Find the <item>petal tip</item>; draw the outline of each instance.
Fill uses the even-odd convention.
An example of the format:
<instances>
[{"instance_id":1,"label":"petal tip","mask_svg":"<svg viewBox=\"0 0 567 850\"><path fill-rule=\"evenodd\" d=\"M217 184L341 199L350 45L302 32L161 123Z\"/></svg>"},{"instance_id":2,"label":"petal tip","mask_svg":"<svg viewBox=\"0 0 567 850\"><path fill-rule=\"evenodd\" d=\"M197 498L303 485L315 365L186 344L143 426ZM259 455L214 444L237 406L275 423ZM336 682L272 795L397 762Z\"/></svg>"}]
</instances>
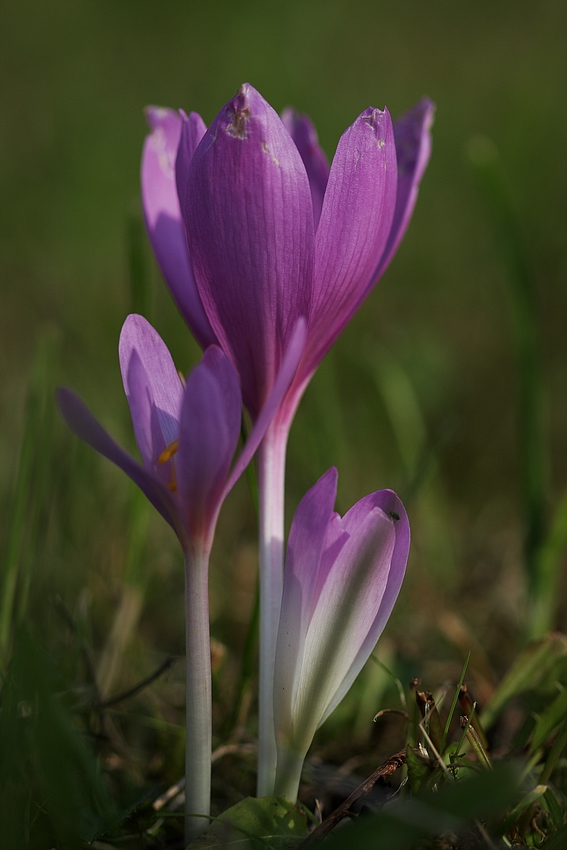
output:
<instances>
[{"instance_id":1,"label":"petal tip","mask_svg":"<svg viewBox=\"0 0 567 850\"><path fill-rule=\"evenodd\" d=\"M175 112L169 108L153 105L147 105L143 110L146 121L151 130L155 130L169 119L175 116Z\"/></svg>"}]
</instances>

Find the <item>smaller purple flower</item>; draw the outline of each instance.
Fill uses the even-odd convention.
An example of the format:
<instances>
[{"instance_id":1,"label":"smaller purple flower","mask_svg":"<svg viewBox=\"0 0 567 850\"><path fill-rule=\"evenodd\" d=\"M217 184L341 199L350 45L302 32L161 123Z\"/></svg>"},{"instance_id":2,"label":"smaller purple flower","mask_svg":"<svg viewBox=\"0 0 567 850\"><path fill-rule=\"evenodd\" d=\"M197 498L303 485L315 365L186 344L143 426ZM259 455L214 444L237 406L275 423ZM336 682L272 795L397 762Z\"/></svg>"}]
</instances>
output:
<instances>
[{"instance_id":1,"label":"smaller purple flower","mask_svg":"<svg viewBox=\"0 0 567 850\"><path fill-rule=\"evenodd\" d=\"M177 371L167 347L154 329L141 315L130 315L125 321L120 338L119 355L124 386L130 408L135 437L142 460L141 466L110 437L79 398L70 389L62 388L58 391L59 407L64 419L75 434L122 469L140 488L175 531L185 551L197 545L209 552L220 507L255 452L295 372L303 347L305 329L301 322L297 326L273 392L261 413L234 467L230 468L240 434L242 405L240 388L236 371L218 346L210 346L185 383Z\"/></svg>"},{"instance_id":2,"label":"smaller purple flower","mask_svg":"<svg viewBox=\"0 0 567 850\"><path fill-rule=\"evenodd\" d=\"M316 730L327 718L346 694L372 651L389 618L402 584L409 552L410 534L408 518L401 501L392 490L377 491L363 498L341 518L334 510L338 475L332 467L306 494L298 506L289 535L274 673L274 711L277 746L276 792L295 801L303 762Z\"/></svg>"},{"instance_id":3,"label":"smaller purple flower","mask_svg":"<svg viewBox=\"0 0 567 850\"><path fill-rule=\"evenodd\" d=\"M125 321L120 338L119 353L123 382L131 413L135 437L142 460L141 464L119 446L102 427L79 398L67 388L58 389L58 403L61 414L73 432L129 475L176 532L185 554L186 658L186 812L206 816L210 810L211 737L211 682L208 595L208 562L218 515L225 498L253 456L294 376L305 343L305 323L300 321L294 330L273 389L232 469L231 464L240 435L242 404L240 385L234 368L218 346L210 346L185 383L178 373L168 350L158 334L142 316L130 315ZM190 841L206 828L206 819L186 818L186 841Z\"/></svg>"}]
</instances>

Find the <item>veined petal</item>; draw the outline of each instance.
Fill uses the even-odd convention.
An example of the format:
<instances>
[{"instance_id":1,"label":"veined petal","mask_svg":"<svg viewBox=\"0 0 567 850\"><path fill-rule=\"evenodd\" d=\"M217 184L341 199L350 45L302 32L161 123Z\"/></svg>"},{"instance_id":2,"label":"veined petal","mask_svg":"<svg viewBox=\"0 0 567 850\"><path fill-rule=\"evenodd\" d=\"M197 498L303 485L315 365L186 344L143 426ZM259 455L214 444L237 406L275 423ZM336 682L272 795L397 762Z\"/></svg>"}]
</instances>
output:
<instances>
[{"instance_id":1,"label":"veined petal","mask_svg":"<svg viewBox=\"0 0 567 850\"><path fill-rule=\"evenodd\" d=\"M191 112L188 117L183 110L178 110L181 121L180 137L175 164L175 175L177 194L179 200L180 212L187 206L187 182L190 164L194 154L200 142L207 130L206 125L199 114Z\"/></svg>"},{"instance_id":2,"label":"veined petal","mask_svg":"<svg viewBox=\"0 0 567 850\"><path fill-rule=\"evenodd\" d=\"M301 114L290 108L286 108L282 113L281 117L284 124L298 149L306 169L311 191L313 207L315 230L320 218L324 196L329 174L329 164L325 154L319 145L316 129L308 116Z\"/></svg>"},{"instance_id":3,"label":"veined petal","mask_svg":"<svg viewBox=\"0 0 567 850\"><path fill-rule=\"evenodd\" d=\"M204 307L221 346L235 366L240 377L245 404L255 419L272 387L286 348L298 318L308 314L313 260L313 214L309 183L301 157L277 114L251 86L247 84L221 111L203 138L191 161L187 183L186 205L183 210L194 273Z\"/></svg>"},{"instance_id":4,"label":"veined petal","mask_svg":"<svg viewBox=\"0 0 567 850\"><path fill-rule=\"evenodd\" d=\"M205 538L212 528L222 501L222 496L232 460L240 434L241 416L241 394L236 372L220 348L213 346L206 351L200 364L193 369L187 381L181 412L179 436L179 449L175 458L178 495L182 505L182 510L193 536L201 535Z\"/></svg>"},{"instance_id":5,"label":"veined petal","mask_svg":"<svg viewBox=\"0 0 567 850\"><path fill-rule=\"evenodd\" d=\"M397 174L395 145L392 124L388 111L368 108L343 135L332 163L316 238L314 282L314 290L309 321L309 349L300 372L310 374L331 346L352 316L371 280L384 250L390 232L396 201Z\"/></svg>"},{"instance_id":6,"label":"veined petal","mask_svg":"<svg viewBox=\"0 0 567 850\"><path fill-rule=\"evenodd\" d=\"M171 481L171 462L160 463L160 455L179 435L179 419L183 394L183 386L167 347L159 335L144 317L132 313L124 322L119 343L119 357L124 387L130 408L136 441L145 467L152 471L153 475L165 484Z\"/></svg>"},{"instance_id":7,"label":"veined petal","mask_svg":"<svg viewBox=\"0 0 567 850\"><path fill-rule=\"evenodd\" d=\"M420 182L431 155L431 136L430 129L433 122L435 107L431 101L425 98L394 122L394 131L398 170L398 182L396 204L392 225L385 250L368 291L385 271L405 234L415 206Z\"/></svg>"},{"instance_id":8,"label":"veined petal","mask_svg":"<svg viewBox=\"0 0 567 850\"><path fill-rule=\"evenodd\" d=\"M320 721L320 726L334 710L349 690L371 653L390 616L402 585L409 554L410 542L410 529L408 517L402 502L392 490L382 490L369 495L363 499L348 512L343 519L343 527L353 532L361 517L362 512L371 509L381 510L394 522L395 540L383 596L375 617L365 637L344 678L323 714Z\"/></svg>"},{"instance_id":9,"label":"veined petal","mask_svg":"<svg viewBox=\"0 0 567 850\"><path fill-rule=\"evenodd\" d=\"M280 620L278 632L274 678L274 706L276 730L290 729L292 722L292 711L300 675L305 639L313 611L315 587L329 523L332 517L336 495L338 474L334 466L307 492L299 504L292 523L288 542Z\"/></svg>"},{"instance_id":10,"label":"veined petal","mask_svg":"<svg viewBox=\"0 0 567 850\"><path fill-rule=\"evenodd\" d=\"M80 398L67 388L59 388L57 392L57 402L61 415L74 434L120 468L133 480L163 517L172 527L183 542L185 536L176 506L168 491L145 469L115 442L95 418Z\"/></svg>"},{"instance_id":11,"label":"veined petal","mask_svg":"<svg viewBox=\"0 0 567 850\"><path fill-rule=\"evenodd\" d=\"M143 149L141 173L142 200L147 229L155 256L164 278L183 317L200 344L204 347L216 341L201 303L190 264L176 186L175 171L176 156L181 134L182 118L173 110L155 107L147 107L146 116L152 131L146 138ZM199 116L193 113L191 119L193 128L196 134L205 132L205 126ZM186 160L187 152L184 146L182 159Z\"/></svg>"}]
</instances>

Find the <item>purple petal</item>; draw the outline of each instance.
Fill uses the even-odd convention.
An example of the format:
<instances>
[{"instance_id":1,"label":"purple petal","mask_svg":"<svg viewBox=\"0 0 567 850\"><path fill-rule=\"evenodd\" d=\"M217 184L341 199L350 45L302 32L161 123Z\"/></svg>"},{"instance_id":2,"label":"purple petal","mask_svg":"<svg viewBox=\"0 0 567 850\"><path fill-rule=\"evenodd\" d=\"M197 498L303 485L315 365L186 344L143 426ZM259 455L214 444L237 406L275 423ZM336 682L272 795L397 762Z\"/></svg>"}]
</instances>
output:
<instances>
[{"instance_id":1,"label":"purple petal","mask_svg":"<svg viewBox=\"0 0 567 850\"><path fill-rule=\"evenodd\" d=\"M277 376L270 394L259 415L227 482L223 499L228 494L252 458L277 412L281 410L281 406L285 396L295 376L297 368L304 350L307 332L305 319L299 318L282 361L281 367Z\"/></svg>"},{"instance_id":2,"label":"purple petal","mask_svg":"<svg viewBox=\"0 0 567 850\"><path fill-rule=\"evenodd\" d=\"M329 164L325 154L319 145L316 129L308 116L297 112L293 109L287 108L282 113L281 117L284 124L298 149L306 169L310 185L313 207L315 230L320 218L324 196L329 174Z\"/></svg>"},{"instance_id":3,"label":"purple petal","mask_svg":"<svg viewBox=\"0 0 567 850\"><path fill-rule=\"evenodd\" d=\"M188 117L184 111L180 110L181 127L179 145L177 149L177 157L175 163L175 177L180 210L186 209L187 201L187 183L190 164L194 154L200 142L207 130L206 124L198 113L191 112Z\"/></svg>"},{"instance_id":4,"label":"purple petal","mask_svg":"<svg viewBox=\"0 0 567 850\"><path fill-rule=\"evenodd\" d=\"M224 488L240 433L241 419L241 395L236 372L222 351L217 346L208 348L201 362L190 374L184 394L180 423L179 448L176 458L177 486L183 512L192 536L205 538L208 545L223 497Z\"/></svg>"},{"instance_id":5,"label":"purple petal","mask_svg":"<svg viewBox=\"0 0 567 850\"><path fill-rule=\"evenodd\" d=\"M74 434L120 468L133 480L163 517L173 527L183 543L185 536L177 509L168 491L157 481L111 438L94 417L80 398L67 388L59 388L57 392L57 402L61 415Z\"/></svg>"},{"instance_id":6,"label":"purple petal","mask_svg":"<svg viewBox=\"0 0 567 850\"><path fill-rule=\"evenodd\" d=\"M148 106L146 113L147 119L152 131L146 138L143 151L141 172L142 200L147 229L154 252L164 278L183 317L200 344L204 347L216 341L201 303L190 265L175 180L175 163L181 132L181 117L172 110ZM197 129L201 121L202 136L206 128L199 116L195 116L193 123Z\"/></svg>"},{"instance_id":7,"label":"purple petal","mask_svg":"<svg viewBox=\"0 0 567 850\"><path fill-rule=\"evenodd\" d=\"M297 509L291 527L287 550L283 592L277 642L274 681L274 703L277 727L285 729L290 727L292 710L299 677L305 639L312 613L314 588L330 521L332 517L336 495L338 474L336 468L330 468L304 496Z\"/></svg>"},{"instance_id":8,"label":"purple petal","mask_svg":"<svg viewBox=\"0 0 567 850\"><path fill-rule=\"evenodd\" d=\"M171 462L159 463L160 454L179 436L179 419L183 394L183 386L167 347L153 327L141 316L132 313L124 322L119 343L119 357L124 387L130 408L136 441L145 467L166 485L172 480Z\"/></svg>"},{"instance_id":9,"label":"purple petal","mask_svg":"<svg viewBox=\"0 0 567 850\"><path fill-rule=\"evenodd\" d=\"M294 713L297 724L309 724L311 736L327 715L328 708L333 702L339 689L354 665L380 611L387 585L395 542L394 520L378 508L372 508L356 531L344 544L327 576L310 623L304 647L303 660Z\"/></svg>"},{"instance_id":10,"label":"purple petal","mask_svg":"<svg viewBox=\"0 0 567 850\"><path fill-rule=\"evenodd\" d=\"M409 553L410 541L410 530L408 517L402 502L392 490L383 490L372 494L359 502L343 519L343 528L352 530L360 521L361 512L372 509L381 511L393 521L395 540L381 602L371 625L343 680L336 691L321 719L320 724L330 715L346 694L370 655L391 614L402 585Z\"/></svg>"},{"instance_id":11,"label":"purple petal","mask_svg":"<svg viewBox=\"0 0 567 850\"><path fill-rule=\"evenodd\" d=\"M396 200L397 172L393 129L388 111L368 108L342 136L332 163L316 238L314 284L314 291L309 322L309 349L300 373L311 373L351 318L370 282L383 252L390 232Z\"/></svg>"},{"instance_id":12,"label":"purple petal","mask_svg":"<svg viewBox=\"0 0 567 850\"><path fill-rule=\"evenodd\" d=\"M235 366L240 377L245 403L254 418L258 415L274 383L282 358L298 318L308 314L313 260L313 214L309 183L301 157L277 114L253 88L247 84L221 111L205 135L193 157L188 176L186 206L183 210L193 268L205 310L221 346Z\"/></svg>"},{"instance_id":13,"label":"purple petal","mask_svg":"<svg viewBox=\"0 0 567 850\"><path fill-rule=\"evenodd\" d=\"M433 121L435 108L432 102L425 98L394 122L394 130L398 169L398 183L396 205L393 221L387 244L369 289L371 289L374 284L385 271L405 234L415 206L420 182L430 157L431 149L431 136L430 131Z\"/></svg>"}]
</instances>

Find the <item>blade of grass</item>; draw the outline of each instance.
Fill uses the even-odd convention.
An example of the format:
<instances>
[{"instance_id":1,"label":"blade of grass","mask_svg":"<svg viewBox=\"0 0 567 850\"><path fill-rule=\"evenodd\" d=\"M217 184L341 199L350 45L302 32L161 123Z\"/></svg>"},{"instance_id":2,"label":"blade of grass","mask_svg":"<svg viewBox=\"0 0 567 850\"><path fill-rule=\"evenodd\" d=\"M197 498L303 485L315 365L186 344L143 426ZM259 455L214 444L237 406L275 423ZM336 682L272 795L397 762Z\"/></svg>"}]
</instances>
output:
<instances>
[{"instance_id":1,"label":"blade of grass","mask_svg":"<svg viewBox=\"0 0 567 850\"><path fill-rule=\"evenodd\" d=\"M558 597L558 581L563 564L563 559L567 546L567 491L565 491L556 509L550 525L550 530L538 554L537 571L540 582L540 591L533 603L530 636L533 639L543 635L554 627L554 613Z\"/></svg>"},{"instance_id":2,"label":"blade of grass","mask_svg":"<svg viewBox=\"0 0 567 850\"><path fill-rule=\"evenodd\" d=\"M459 698L459 694L464 681L471 655L471 653L469 652L463 666L462 673L455 691L454 697L451 706L445 725L443 732L443 735L440 748L441 753L444 753L452 720L454 715L455 709Z\"/></svg>"},{"instance_id":3,"label":"blade of grass","mask_svg":"<svg viewBox=\"0 0 567 850\"><path fill-rule=\"evenodd\" d=\"M531 689L537 689L542 682L553 681L551 677L555 668L558 663L564 664L567 653L567 636L555 632L527 646L516 658L487 705L483 709L483 726L487 730L496 719L505 705L512 697Z\"/></svg>"},{"instance_id":4,"label":"blade of grass","mask_svg":"<svg viewBox=\"0 0 567 850\"><path fill-rule=\"evenodd\" d=\"M25 617L32 569L39 555L44 550L44 536L40 532L45 516L50 480L49 470L54 418L52 399L53 378L59 353L60 335L55 329L48 327L41 332L30 377L25 409L23 433L14 492L12 500L13 508L6 554L0 578L0 665L5 666L8 662L13 631L16 623Z\"/></svg>"}]
</instances>

